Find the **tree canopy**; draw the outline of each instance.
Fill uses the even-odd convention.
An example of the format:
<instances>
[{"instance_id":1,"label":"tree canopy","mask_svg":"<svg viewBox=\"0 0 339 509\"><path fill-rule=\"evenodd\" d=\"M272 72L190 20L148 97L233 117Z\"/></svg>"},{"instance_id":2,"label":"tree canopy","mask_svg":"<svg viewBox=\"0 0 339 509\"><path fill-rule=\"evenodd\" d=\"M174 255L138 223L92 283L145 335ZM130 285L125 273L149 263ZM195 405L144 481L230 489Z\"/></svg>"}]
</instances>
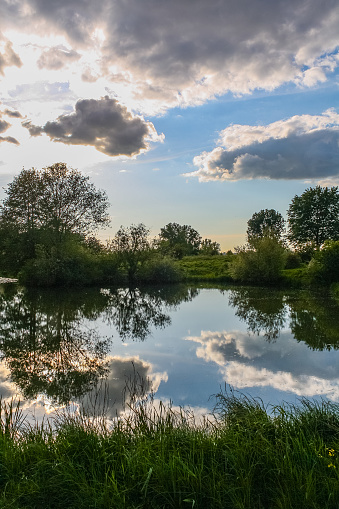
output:
<instances>
[{"instance_id":1,"label":"tree canopy","mask_svg":"<svg viewBox=\"0 0 339 509\"><path fill-rule=\"evenodd\" d=\"M93 233L93 231L108 224L109 218L107 214L108 200L105 191L96 190L95 186L89 182L89 177L84 176L77 170L70 168L64 163L57 163L41 170L31 169L27 170L23 169L19 175L14 178L5 191L6 197L1 205L0 214L2 223L8 227L17 229L21 233L32 230L51 229L60 233L69 232L86 236Z\"/></svg>"},{"instance_id":2,"label":"tree canopy","mask_svg":"<svg viewBox=\"0 0 339 509\"><path fill-rule=\"evenodd\" d=\"M179 259L184 256L198 254L201 242L201 236L195 229L188 225L181 225L177 223L169 223L161 229L159 236L158 246L161 252Z\"/></svg>"},{"instance_id":3,"label":"tree canopy","mask_svg":"<svg viewBox=\"0 0 339 509\"><path fill-rule=\"evenodd\" d=\"M295 247L302 248L311 245L318 249L327 240L339 240L339 196L338 187L327 188L327 187L316 186L315 188L309 188L300 196L295 196L290 205L288 212L288 237L290 241Z\"/></svg>"},{"instance_id":4,"label":"tree canopy","mask_svg":"<svg viewBox=\"0 0 339 509\"><path fill-rule=\"evenodd\" d=\"M284 232L285 225L285 221L283 217L280 213L273 209L263 209L258 212L254 213L251 218L248 222L247 235L248 242L251 246L255 240L262 238L266 236L274 237L280 240Z\"/></svg>"}]
</instances>

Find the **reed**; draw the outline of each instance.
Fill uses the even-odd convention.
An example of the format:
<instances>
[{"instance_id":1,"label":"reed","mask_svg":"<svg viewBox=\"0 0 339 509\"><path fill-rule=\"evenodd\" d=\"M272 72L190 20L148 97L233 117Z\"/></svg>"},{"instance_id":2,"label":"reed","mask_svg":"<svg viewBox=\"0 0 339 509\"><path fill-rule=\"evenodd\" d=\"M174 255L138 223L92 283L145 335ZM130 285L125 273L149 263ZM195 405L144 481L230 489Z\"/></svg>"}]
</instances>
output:
<instances>
[{"instance_id":1,"label":"reed","mask_svg":"<svg viewBox=\"0 0 339 509\"><path fill-rule=\"evenodd\" d=\"M337 509L339 497L339 405L324 401L318 402L302 399L299 405L264 406L262 402L231 391L216 394L216 403L214 413L197 423L193 412L156 402L152 397L132 401L128 412L111 423L102 416L91 417L84 414L60 413L53 423L32 426L24 419L18 404L1 402L0 437L0 507L17 509L44 508L103 508L121 509L160 508L214 508L263 509L320 508Z\"/></svg>"}]
</instances>

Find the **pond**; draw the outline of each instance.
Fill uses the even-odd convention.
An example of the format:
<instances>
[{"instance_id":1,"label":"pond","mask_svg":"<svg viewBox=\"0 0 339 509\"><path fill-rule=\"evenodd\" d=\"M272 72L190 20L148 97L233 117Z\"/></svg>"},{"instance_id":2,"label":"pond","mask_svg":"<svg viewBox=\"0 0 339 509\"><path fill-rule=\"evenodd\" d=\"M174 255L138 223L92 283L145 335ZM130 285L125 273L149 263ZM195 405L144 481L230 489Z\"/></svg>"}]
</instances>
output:
<instances>
[{"instance_id":1,"label":"pond","mask_svg":"<svg viewBox=\"0 0 339 509\"><path fill-rule=\"evenodd\" d=\"M25 411L37 421L65 406L73 411L80 408L90 412L103 412L112 417L121 413L131 391L141 397L152 391L155 401L172 402L174 406L190 406L197 416L211 411L214 401L210 396L228 387L262 399L265 404L297 403L301 397L339 399L339 304L324 291L295 290L291 291L254 287L226 286L218 288L195 287L183 285L162 287L32 291L10 284L0 286L0 394L3 401L19 398Z\"/></svg>"}]
</instances>

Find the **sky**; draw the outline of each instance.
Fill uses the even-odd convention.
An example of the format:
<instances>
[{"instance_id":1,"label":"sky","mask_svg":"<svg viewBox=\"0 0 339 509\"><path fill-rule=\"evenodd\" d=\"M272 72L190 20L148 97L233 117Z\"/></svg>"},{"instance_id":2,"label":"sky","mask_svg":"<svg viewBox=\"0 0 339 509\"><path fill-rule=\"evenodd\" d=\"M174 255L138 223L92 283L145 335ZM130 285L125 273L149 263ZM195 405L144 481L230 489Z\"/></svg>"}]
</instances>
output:
<instances>
[{"instance_id":1,"label":"sky","mask_svg":"<svg viewBox=\"0 0 339 509\"><path fill-rule=\"evenodd\" d=\"M106 191L110 204L111 226L97 234L102 240L112 238L121 225L144 223L155 237L167 223L189 224L203 236L219 242L224 251L245 243L247 222L256 211L273 208L285 216L294 196L315 185L339 185L339 2L333 0L152 0L0 0L0 186L5 187L24 168L43 168L61 161L89 176L95 186Z\"/></svg>"}]
</instances>

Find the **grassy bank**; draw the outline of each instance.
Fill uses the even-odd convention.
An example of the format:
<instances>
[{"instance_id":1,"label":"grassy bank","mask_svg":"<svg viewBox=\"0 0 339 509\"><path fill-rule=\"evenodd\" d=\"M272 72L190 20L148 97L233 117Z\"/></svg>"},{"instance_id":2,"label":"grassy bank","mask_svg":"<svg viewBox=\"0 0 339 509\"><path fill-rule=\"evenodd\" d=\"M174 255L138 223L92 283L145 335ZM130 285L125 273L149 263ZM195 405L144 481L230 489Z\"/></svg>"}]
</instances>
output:
<instances>
[{"instance_id":1,"label":"grassy bank","mask_svg":"<svg viewBox=\"0 0 339 509\"><path fill-rule=\"evenodd\" d=\"M295 508L338 508L339 495L339 406L327 403L316 404L305 400L299 407L280 407L265 409L261 403L233 394L222 393L217 396L216 419L205 420L203 424L195 424L192 414L167 408L143 405L134 407L130 415L118 421L110 430L102 419L92 422L84 417L59 416L53 430L47 426L31 428L22 423L19 411L2 404L0 442L0 508L100 508L104 509L113 508L246 508L250 509Z\"/></svg>"},{"instance_id":2,"label":"grassy bank","mask_svg":"<svg viewBox=\"0 0 339 509\"><path fill-rule=\"evenodd\" d=\"M228 271L229 261L233 255L205 256L195 256L185 257L181 260L175 262L182 272L183 278L187 281L228 282L233 281Z\"/></svg>"}]
</instances>

